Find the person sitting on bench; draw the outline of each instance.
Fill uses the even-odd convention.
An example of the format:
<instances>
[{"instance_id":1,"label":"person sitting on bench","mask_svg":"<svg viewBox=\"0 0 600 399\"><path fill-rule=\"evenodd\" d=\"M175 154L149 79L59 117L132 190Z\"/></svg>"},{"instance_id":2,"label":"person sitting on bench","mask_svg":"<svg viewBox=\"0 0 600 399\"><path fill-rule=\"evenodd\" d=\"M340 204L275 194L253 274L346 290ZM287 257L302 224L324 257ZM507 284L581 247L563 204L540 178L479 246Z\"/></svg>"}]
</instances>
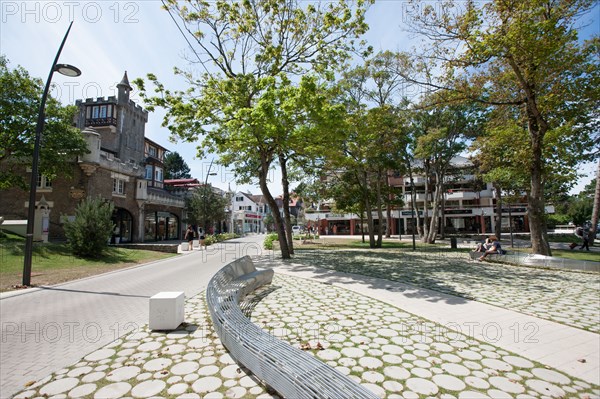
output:
<instances>
[{"instance_id":1,"label":"person sitting on bench","mask_svg":"<svg viewBox=\"0 0 600 399\"><path fill-rule=\"evenodd\" d=\"M475 251L484 253L485 252L489 249L491 248L492 242L490 239L491 238L486 238L484 242L481 242L477 244Z\"/></svg>"},{"instance_id":2,"label":"person sitting on bench","mask_svg":"<svg viewBox=\"0 0 600 399\"><path fill-rule=\"evenodd\" d=\"M505 253L502 249L500 243L495 235L493 235L488 238L491 242L491 246L486 250L482 256L478 258L481 261L485 259L489 254L499 254L501 255Z\"/></svg>"}]
</instances>

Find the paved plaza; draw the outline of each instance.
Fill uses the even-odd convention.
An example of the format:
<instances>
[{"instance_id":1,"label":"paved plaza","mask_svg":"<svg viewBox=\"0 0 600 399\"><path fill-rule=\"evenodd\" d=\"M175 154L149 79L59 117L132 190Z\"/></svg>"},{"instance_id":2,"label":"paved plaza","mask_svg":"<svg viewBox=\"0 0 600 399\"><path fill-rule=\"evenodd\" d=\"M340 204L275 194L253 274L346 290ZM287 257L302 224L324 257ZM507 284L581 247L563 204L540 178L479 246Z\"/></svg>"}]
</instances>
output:
<instances>
[{"instance_id":1,"label":"paved plaza","mask_svg":"<svg viewBox=\"0 0 600 399\"><path fill-rule=\"evenodd\" d=\"M589 273L527 267L521 267L489 262L467 261L464 253L444 251L436 252L385 251L339 250L322 251L298 251L294 259L294 264L314 266L346 273L351 273L411 284L420 287L513 310L525 314L594 332L600 334L600 276L596 273Z\"/></svg>"},{"instance_id":2,"label":"paved plaza","mask_svg":"<svg viewBox=\"0 0 600 399\"><path fill-rule=\"evenodd\" d=\"M272 285L261 289L248 297L251 320L273 335L318 357L383 398L549 398L600 398L598 358L598 275L518 268L488 264L471 264L462 259L441 259L436 255L395 255L406 268L396 265L391 253L360 251L298 251L293 261L282 261L270 256L256 257L257 265L275 268L276 274ZM82 354L82 359L27 387L15 397L93 398L150 397L188 398L268 398L276 396L229 356L214 332L203 293L187 299L185 323L173 332L151 332L145 326L89 354ZM506 333L513 323L534 323L538 329L534 334L499 338L495 328L473 334L450 327L447 320L493 321ZM540 306L526 315L518 312L537 301ZM552 320L561 303L565 304L562 320ZM560 294L574 296L569 303L561 302ZM374 270L369 278L350 273L369 274L364 270ZM588 309L595 310L595 322ZM384 277L401 283L374 277Z\"/></svg>"}]
</instances>

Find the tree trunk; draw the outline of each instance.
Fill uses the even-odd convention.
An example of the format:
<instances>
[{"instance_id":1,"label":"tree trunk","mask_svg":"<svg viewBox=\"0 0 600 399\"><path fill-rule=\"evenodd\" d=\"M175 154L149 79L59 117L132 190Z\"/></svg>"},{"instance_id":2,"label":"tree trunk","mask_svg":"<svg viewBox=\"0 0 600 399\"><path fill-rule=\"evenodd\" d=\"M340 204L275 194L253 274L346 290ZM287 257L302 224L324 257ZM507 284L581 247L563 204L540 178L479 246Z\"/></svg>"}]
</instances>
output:
<instances>
[{"instance_id":1,"label":"tree trunk","mask_svg":"<svg viewBox=\"0 0 600 399\"><path fill-rule=\"evenodd\" d=\"M381 171L378 171L376 178L377 179L376 186L377 199L376 201L378 221L378 235L376 245L377 248L381 248L382 246L383 229L384 225L383 213L382 209L383 205L382 192L381 188L382 182L382 175Z\"/></svg>"},{"instance_id":2,"label":"tree trunk","mask_svg":"<svg viewBox=\"0 0 600 399\"><path fill-rule=\"evenodd\" d=\"M413 214L413 219L412 217L413 223L412 229L414 234L422 235L420 224L420 220L419 215L418 208L416 204L416 191L414 186L414 182L412 174L412 171L409 171L409 175L411 187L411 206Z\"/></svg>"},{"instance_id":3,"label":"tree trunk","mask_svg":"<svg viewBox=\"0 0 600 399\"><path fill-rule=\"evenodd\" d=\"M528 78L511 54L507 54L507 59L518 80L520 85L526 96L526 112L531 149L531 154L532 158L530 166L530 191L527 196L528 202L527 206L529 219L530 235L532 247L532 253L542 255L551 256L551 249L548 241L545 218L543 182L543 167L542 156L543 140L548 128L548 124L542 115L537 105L535 86Z\"/></svg>"},{"instance_id":4,"label":"tree trunk","mask_svg":"<svg viewBox=\"0 0 600 399\"><path fill-rule=\"evenodd\" d=\"M429 219L428 210L429 206L430 184L428 164L426 160L424 163L425 167L424 171L425 179L425 188L423 210L423 232L421 241L427 244L429 237Z\"/></svg>"},{"instance_id":5,"label":"tree trunk","mask_svg":"<svg viewBox=\"0 0 600 399\"><path fill-rule=\"evenodd\" d=\"M360 217L361 227L362 243L364 243L366 242L365 239L364 224L364 212L361 211Z\"/></svg>"},{"instance_id":6,"label":"tree trunk","mask_svg":"<svg viewBox=\"0 0 600 399\"><path fill-rule=\"evenodd\" d=\"M283 201L284 222L286 237L287 237L289 253L294 254L292 229L289 205L290 201L289 182L287 171L287 160L283 154L279 154L279 160L282 177L281 181L282 181L283 196L282 203Z\"/></svg>"},{"instance_id":7,"label":"tree trunk","mask_svg":"<svg viewBox=\"0 0 600 399\"><path fill-rule=\"evenodd\" d=\"M265 157L261 155L261 167L259 173L259 184L262 193L265 198L267 203L271 209L271 210L275 225L275 229L278 236L282 259L289 259L291 258L285 232L283 229L283 221L279 212L277 204L269 190L267 184L267 179L270 163Z\"/></svg>"},{"instance_id":8,"label":"tree trunk","mask_svg":"<svg viewBox=\"0 0 600 399\"><path fill-rule=\"evenodd\" d=\"M387 222L386 227L387 225L386 232L386 238L390 238L391 237L392 225L392 205L393 195L391 191L390 185L389 178L388 174L386 172L386 180L385 178L386 189L388 193L387 197L386 206L386 218Z\"/></svg>"},{"instance_id":9,"label":"tree trunk","mask_svg":"<svg viewBox=\"0 0 600 399\"><path fill-rule=\"evenodd\" d=\"M440 237L443 241L445 239L445 235L446 223L445 213L446 199L445 201L446 195L445 196L446 189L444 185L442 188L441 204L440 211Z\"/></svg>"},{"instance_id":10,"label":"tree trunk","mask_svg":"<svg viewBox=\"0 0 600 399\"><path fill-rule=\"evenodd\" d=\"M367 171L363 172L361 177L364 203L365 210L367 217L367 223L369 232L369 240L370 248L375 248L374 225L372 213L372 209L368 187L368 180Z\"/></svg>"},{"instance_id":11,"label":"tree trunk","mask_svg":"<svg viewBox=\"0 0 600 399\"><path fill-rule=\"evenodd\" d=\"M528 104L528 126L530 135L532 154L532 159L530 169L531 178L530 185L530 191L528 194L528 210L530 233L532 248L532 253L542 255L551 256L551 251L547 236L545 217L543 184L542 147L542 141L545 132L542 131L536 118L535 113Z\"/></svg>"},{"instance_id":12,"label":"tree trunk","mask_svg":"<svg viewBox=\"0 0 600 399\"><path fill-rule=\"evenodd\" d=\"M592 234L590 234L590 245L593 245L595 237L596 238L595 234L598 227L598 222L600 215L600 159L598 163L596 175L596 182L594 199L592 215L591 222Z\"/></svg>"},{"instance_id":13,"label":"tree trunk","mask_svg":"<svg viewBox=\"0 0 600 399\"><path fill-rule=\"evenodd\" d=\"M438 222L438 213L441 194L442 189L443 185L443 177L440 173L436 173L436 180L431 209L432 207L432 216L431 218L427 236L425 242L431 244L435 243L436 238L437 234Z\"/></svg>"},{"instance_id":14,"label":"tree trunk","mask_svg":"<svg viewBox=\"0 0 600 399\"><path fill-rule=\"evenodd\" d=\"M496 193L496 201L495 208L496 206L495 216L495 229L494 233L498 240L501 240L502 232L502 206L503 200L501 187L494 182L493 186Z\"/></svg>"}]
</instances>

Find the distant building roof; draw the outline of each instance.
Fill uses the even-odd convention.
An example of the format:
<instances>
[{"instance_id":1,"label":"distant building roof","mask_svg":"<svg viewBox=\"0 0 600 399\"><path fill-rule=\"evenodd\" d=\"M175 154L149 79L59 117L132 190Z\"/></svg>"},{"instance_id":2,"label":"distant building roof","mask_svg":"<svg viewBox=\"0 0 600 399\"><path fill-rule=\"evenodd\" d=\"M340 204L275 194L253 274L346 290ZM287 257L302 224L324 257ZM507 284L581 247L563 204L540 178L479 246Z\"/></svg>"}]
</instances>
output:
<instances>
[{"instance_id":1,"label":"distant building roof","mask_svg":"<svg viewBox=\"0 0 600 399\"><path fill-rule=\"evenodd\" d=\"M186 187L190 188L195 187L202 185L196 178L191 178L187 179L165 179L163 184L173 187Z\"/></svg>"}]
</instances>

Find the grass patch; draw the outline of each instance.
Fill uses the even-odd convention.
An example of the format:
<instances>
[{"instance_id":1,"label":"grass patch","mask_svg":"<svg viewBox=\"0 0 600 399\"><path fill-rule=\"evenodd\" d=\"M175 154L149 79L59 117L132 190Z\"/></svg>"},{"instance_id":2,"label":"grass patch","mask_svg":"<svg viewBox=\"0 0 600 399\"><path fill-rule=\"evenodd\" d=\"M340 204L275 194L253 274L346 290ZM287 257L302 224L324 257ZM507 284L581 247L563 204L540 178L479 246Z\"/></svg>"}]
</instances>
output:
<instances>
[{"instance_id":1,"label":"grass patch","mask_svg":"<svg viewBox=\"0 0 600 399\"><path fill-rule=\"evenodd\" d=\"M101 258L93 259L80 258L73 255L68 245L64 243L35 243L33 251L31 285L34 286L55 284L124 268L131 266L169 257L176 254L162 253L153 251L129 249L116 247L108 247ZM22 277L24 258L25 239L15 235L7 234L0 238L0 292L12 290L22 283Z\"/></svg>"},{"instance_id":2,"label":"grass patch","mask_svg":"<svg viewBox=\"0 0 600 399\"><path fill-rule=\"evenodd\" d=\"M368 239L363 243L362 240L329 238L311 241L312 246L308 247L303 246L298 248L303 250L324 249L371 249L375 250L384 249L396 249L408 251L413 251L413 246L412 242L392 240L382 240L382 248L371 248ZM418 252L434 253L445 252L443 253L450 252L467 253L471 250L467 248L450 249L448 244L429 244L423 243L417 240L415 243L415 247Z\"/></svg>"}]
</instances>

